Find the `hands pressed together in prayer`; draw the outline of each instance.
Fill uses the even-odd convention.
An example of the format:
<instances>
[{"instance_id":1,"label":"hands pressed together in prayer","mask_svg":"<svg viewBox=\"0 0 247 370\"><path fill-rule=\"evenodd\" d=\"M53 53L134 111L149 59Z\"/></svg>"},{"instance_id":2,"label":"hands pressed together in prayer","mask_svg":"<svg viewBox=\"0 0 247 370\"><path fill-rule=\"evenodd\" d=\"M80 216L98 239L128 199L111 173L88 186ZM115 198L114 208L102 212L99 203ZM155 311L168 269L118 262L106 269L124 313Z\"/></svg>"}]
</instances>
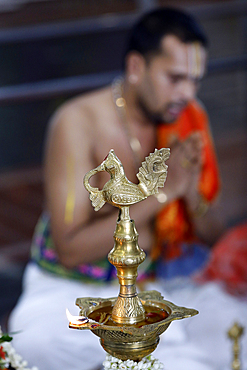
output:
<instances>
[{"instance_id":1,"label":"hands pressed together in prayer","mask_svg":"<svg viewBox=\"0 0 247 370\"><path fill-rule=\"evenodd\" d=\"M181 141L176 137L173 138L169 145L171 149L171 154L169 160L167 161L168 167L168 174L165 186L166 191L170 193L172 198L184 198L186 201L190 210L194 211L198 205L199 199L199 195L197 190L203 161L203 138L200 132L195 132L185 140Z\"/></svg>"}]
</instances>

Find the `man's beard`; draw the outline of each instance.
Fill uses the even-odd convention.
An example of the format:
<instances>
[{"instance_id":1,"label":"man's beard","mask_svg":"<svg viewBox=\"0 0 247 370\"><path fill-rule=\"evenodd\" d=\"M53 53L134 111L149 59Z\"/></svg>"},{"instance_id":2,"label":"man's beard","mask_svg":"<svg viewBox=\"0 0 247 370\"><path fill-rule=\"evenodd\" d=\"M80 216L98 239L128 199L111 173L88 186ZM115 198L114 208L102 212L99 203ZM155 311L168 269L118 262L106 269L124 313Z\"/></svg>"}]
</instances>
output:
<instances>
[{"instance_id":1,"label":"man's beard","mask_svg":"<svg viewBox=\"0 0 247 370\"><path fill-rule=\"evenodd\" d=\"M181 113L183 109L187 106L188 102L172 103L168 103L166 107L164 108L162 112L160 111L155 112L150 110L144 102L139 97L138 102L138 104L145 117L155 125L158 125L162 123L171 123L175 122ZM177 109L178 113L174 118L170 116L170 118L168 113L169 109Z\"/></svg>"},{"instance_id":2,"label":"man's beard","mask_svg":"<svg viewBox=\"0 0 247 370\"><path fill-rule=\"evenodd\" d=\"M146 118L149 121L156 125L159 125L160 123L164 123L164 115L159 112L152 112L142 100L142 99L139 98L137 104L138 102L138 105L143 114Z\"/></svg>"}]
</instances>

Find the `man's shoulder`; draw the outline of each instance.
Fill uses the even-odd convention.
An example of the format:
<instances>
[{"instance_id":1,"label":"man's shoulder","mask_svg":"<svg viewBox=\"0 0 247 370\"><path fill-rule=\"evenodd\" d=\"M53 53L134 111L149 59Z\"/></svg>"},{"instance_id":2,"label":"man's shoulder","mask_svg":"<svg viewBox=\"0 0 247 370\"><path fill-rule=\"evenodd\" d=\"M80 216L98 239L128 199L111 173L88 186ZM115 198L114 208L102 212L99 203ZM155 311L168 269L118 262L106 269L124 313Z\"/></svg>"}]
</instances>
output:
<instances>
[{"instance_id":1,"label":"man's shoulder","mask_svg":"<svg viewBox=\"0 0 247 370\"><path fill-rule=\"evenodd\" d=\"M72 98L67 101L61 106L59 110L64 112L62 113L69 113L76 112L81 114L85 114L91 112L95 112L103 107L106 99L109 94L109 89L110 88L106 87L101 89L81 94Z\"/></svg>"},{"instance_id":2,"label":"man's shoulder","mask_svg":"<svg viewBox=\"0 0 247 370\"><path fill-rule=\"evenodd\" d=\"M101 89L79 95L70 99L60 106L54 114L52 121L54 125L65 126L70 125L71 128L79 123L81 126L85 126L88 124L92 125L97 123L98 117L103 109L107 109L106 107L107 98L109 101L109 88L108 87Z\"/></svg>"},{"instance_id":3,"label":"man's shoulder","mask_svg":"<svg viewBox=\"0 0 247 370\"><path fill-rule=\"evenodd\" d=\"M97 106L102 106L104 103L107 98L108 100L109 95L111 92L111 87L107 86L102 88L90 91L91 92L84 93L74 98L70 101L73 104L78 104L78 106L85 107L92 107L97 110Z\"/></svg>"}]
</instances>

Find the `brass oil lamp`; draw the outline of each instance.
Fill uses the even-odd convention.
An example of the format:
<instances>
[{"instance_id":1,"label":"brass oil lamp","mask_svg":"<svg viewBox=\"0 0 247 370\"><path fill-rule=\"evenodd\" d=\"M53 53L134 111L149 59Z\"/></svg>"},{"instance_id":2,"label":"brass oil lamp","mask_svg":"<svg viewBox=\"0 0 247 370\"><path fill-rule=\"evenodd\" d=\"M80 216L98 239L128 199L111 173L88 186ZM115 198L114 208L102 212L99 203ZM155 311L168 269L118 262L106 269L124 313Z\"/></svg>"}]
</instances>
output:
<instances>
[{"instance_id":1,"label":"brass oil lamp","mask_svg":"<svg viewBox=\"0 0 247 370\"><path fill-rule=\"evenodd\" d=\"M78 298L75 303L81 308L79 316L69 318L69 327L82 330L88 329L100 338L100 343L107 353L124 361L128 359L138 361L153 352L158 345L159 337L168 327L172 321L197 315L198 311L178 306L164 299L158 291L145 291L137 294L135 282L138 274L138 267L145 259L145 253L138 245L138 234L136 230L134 221L130 219L129 210L130 206L143 200L149 196L158 193L158 188L163 187L167 174L167 166L165 162L169 157L170 153L169 149L162 148L149 155L142 164L137 175L140 184L133 184L126 178L122 164L112 149L101 165L87 173L84 178L84 186L88 190L93 207L97 211L107 202L119 208L119 213L114 234L115 243L113 248L108 255L109 262L116 267L120 288L118 297L105 299L99 298ZM92 187L89 183L90 177L101 171L107 171L110 175L110 179L104 186L102 190Z\"/></svg>"}]
</instances>

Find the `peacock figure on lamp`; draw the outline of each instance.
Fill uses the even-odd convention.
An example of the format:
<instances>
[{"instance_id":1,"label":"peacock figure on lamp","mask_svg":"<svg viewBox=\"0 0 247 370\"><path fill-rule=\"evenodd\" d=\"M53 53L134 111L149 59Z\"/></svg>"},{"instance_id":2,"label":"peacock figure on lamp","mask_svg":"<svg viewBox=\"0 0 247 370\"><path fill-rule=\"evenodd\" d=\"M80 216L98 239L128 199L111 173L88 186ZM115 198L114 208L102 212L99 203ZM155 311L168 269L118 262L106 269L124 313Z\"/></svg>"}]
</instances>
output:
<instances>
[{"instance_id":1,"label":"peacock figure on lamp","mask_svg":"<svg viewBox=\"0 0 247 370\"><path fill-rule=\"evenodd\" d=\"M148 291L137 294L135 282L138 274L138 267L145 259L145 254L138 244L138 234L136 230L134 221L130 218L129 207L159 192L158 188L164 186L167 174L167 166L165 162L169 157L170 149L162 148L149 155L142 164L137 175L139 183L135 184L127 180L122 164L112 149L103 162L96 168L88 172L84 178L84 186L88 190L93 207L97 211L107 202L119 208L119 213L114 234L115 243L113 248L108 255L109 262L116 267L120 288L118 297L105 299L99 298L78 298L75 303L81 308L80 316L69 318L71 328L82 329L89 329L100 338L101 345L109 354L122 360L131 360L138 361L154 351L158 344L160 335L166 330L172 321L196 315L199 311L177 306L170 302L163 299L160 293L156 291ZM90 178L101 171L107 171L110 175L110 179L104 186L102 190L91 186L89 182Z\"/></svg>"}]
</instances>

